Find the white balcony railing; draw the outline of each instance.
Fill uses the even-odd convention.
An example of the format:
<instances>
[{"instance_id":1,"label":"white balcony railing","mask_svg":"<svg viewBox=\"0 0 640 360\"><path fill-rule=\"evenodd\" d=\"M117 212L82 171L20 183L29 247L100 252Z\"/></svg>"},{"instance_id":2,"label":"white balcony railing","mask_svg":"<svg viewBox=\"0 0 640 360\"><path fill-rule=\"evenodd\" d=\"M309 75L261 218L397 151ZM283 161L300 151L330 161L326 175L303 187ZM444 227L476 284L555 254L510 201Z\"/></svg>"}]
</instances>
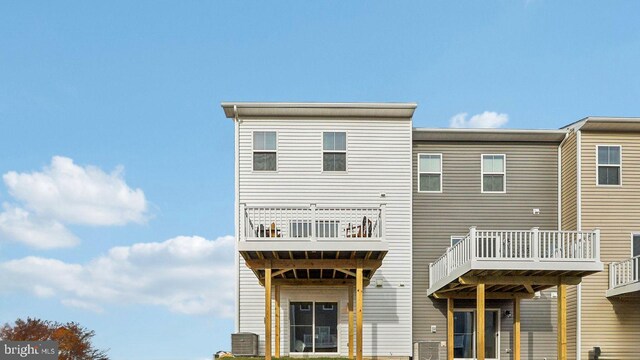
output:
<instances>
[{"instance_id":1,"label":"white balcony railing","mask_svg":"<svg viewBox=\"0 0 640 360\"><path fill-rule=\"evenodd\" d=\"M637 256L620 262L611 263L609 266L609 288L611 289L639 282L640 275L640 256Z\"/></svg>"},{"instance_id":2,"label":"white balcony railing","mask_svg":"<svg viewBox=\"0 0 640 360\"><path fill-rule=\"evenodd\" d=\"M307 240L311 241L322 240L356 240L360 239L379 240L383 238L383 230L385 211L385 204L375 207L322 207L312 204L306 207L257 207L240 204L240 241L279 240Z\"/></svg>"},{"instance_id":3,"label":"white balcony railing","mask_svg":"<svg viewBox=\"0 0 640 360\"><path fill-rule=\"evenodd\" d=\"M510 230L506 231L478 230L473 226L464 239L450 247L446 251L438 260L429 265L429 274L430 286L445 278L457 269L472 261L480 261L489 260L526 262L535 261L599 261L599 243L600 233L599 229L592 231L542 231L535 228L528 230Z\"/></svg>"}]
</instances>

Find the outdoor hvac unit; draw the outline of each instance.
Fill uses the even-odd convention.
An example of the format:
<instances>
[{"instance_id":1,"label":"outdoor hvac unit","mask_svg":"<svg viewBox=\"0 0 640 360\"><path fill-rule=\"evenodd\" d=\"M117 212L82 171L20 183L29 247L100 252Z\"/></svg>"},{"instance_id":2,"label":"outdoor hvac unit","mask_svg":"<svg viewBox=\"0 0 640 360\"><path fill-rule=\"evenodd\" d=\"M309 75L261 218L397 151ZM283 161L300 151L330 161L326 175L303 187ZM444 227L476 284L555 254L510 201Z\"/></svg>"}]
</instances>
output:
<instances>
[{"instance_id":1,"label":"outdoor hvac unit","mask_svg":"<svg viewBox=\"0 0 640 360\"><path fill-rule=\"evenodd\" d=\"M232 339L231 343L232 351L233 355L238 356L258 356L258 334L243 332L245 333L238 333L232 334Z\"/></svg>"},{"instance_id":2,"label":"outdoor hvac unit","mask_svg":"<svg viewBox=\"0 0 640 360\"><path fill-rule=\"evenodd\" d=\"M436 341L421 341L414 343L413 356L413 360L439 360L439 354L440 342Z\"/></svg>"}]
</instances>

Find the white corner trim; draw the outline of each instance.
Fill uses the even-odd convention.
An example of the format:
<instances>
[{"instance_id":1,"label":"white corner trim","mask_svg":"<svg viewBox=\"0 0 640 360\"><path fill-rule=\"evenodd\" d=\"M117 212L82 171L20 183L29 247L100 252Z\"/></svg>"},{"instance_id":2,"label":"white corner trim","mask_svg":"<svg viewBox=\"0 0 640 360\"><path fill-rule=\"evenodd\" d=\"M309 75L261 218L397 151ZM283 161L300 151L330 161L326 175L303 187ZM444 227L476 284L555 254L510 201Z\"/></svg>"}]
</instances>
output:
<instances>
[{"instance_id":1,"label":"white corner trim","mask_svg":"<svg viewBox=\"0 0 640 360\"><path fill-rule=\"evenodd\" d=\"M577 168L576 172L577 180L577 219L577 230L581 231L582 226L581 217L581 176L581 168L582 170L581 162L582 158L581 157L581 130L576 130L577 163L576 161ZM576 360L581 360L581 292L581 284L578 283L576 293Z\"/></svg>"}]
</instances>

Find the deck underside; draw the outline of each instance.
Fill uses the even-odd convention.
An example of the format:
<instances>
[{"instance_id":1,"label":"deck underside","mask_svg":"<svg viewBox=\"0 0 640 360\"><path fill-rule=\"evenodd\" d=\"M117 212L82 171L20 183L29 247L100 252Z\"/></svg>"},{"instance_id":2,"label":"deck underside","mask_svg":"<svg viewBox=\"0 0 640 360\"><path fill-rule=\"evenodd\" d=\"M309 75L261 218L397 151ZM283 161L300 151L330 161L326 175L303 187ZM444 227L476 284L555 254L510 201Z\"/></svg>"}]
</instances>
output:
<instances>
[{"instance_id":1,"label":"deck underside","mask_svg":"<svg viewBox=\"0 0 640 360\"><path fill-rule=\"evenodd\" d=\"M355 284L357 267L363 268L364 283L368 283L375 272L381 265L387 251L375 250L308 251L256 250L258 251L239 251L244 259L246 264L254 273L260 282L264 286L265 269L270 267L272 275L272 284L277 285L346 285Z\"/></svg>"},{"instance_id":2,"label":"deck underside","mask_svg":"<svg viewBox=\"0 0 640 360\"><path fill-rule=\"evenodd\" d=\"M574 271L552 270L490 270L482 269L468 271L430 294L436 298L475 298L477 285L481 283L485 284L486 298L523 298L534 297L535 293L561 284L576 285L580 283L583 277L598 271Z\"/></svg>"}]
</instances>

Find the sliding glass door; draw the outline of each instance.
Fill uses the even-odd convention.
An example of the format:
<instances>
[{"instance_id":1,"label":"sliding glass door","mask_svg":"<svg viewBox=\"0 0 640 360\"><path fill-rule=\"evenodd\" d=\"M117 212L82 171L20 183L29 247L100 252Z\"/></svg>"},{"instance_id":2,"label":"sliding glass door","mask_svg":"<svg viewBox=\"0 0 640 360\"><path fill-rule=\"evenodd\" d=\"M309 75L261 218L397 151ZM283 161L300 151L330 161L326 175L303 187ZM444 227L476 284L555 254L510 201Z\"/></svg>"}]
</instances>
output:
<instances>
[{"instance_id":1,"label":"sliding glass door","mask_svg":"<svg viewBox=\"0 0 640 360\"><path fill-rule=\"evenodd\" d=\"M474 359L476 356L476 314L475 310L454 310L454 358L458 359ZM485 310L485 357L488 359L498 359L499 349L499 340L498 336L499 332L499 310Z\"/></svg>"},{"instance_id":2,"label":"sliding glass door","mask_svg":"<svg viewBox=\"0 0 640 360\"><path fill-rule=\"evenodd\" d=\"M326 353L337 353L338 335L337 331L338 319L338 304L335 302L291 302L289 319L290 325L290 352L302 353L303 352Z\"/></svg>"}]
</instances>

